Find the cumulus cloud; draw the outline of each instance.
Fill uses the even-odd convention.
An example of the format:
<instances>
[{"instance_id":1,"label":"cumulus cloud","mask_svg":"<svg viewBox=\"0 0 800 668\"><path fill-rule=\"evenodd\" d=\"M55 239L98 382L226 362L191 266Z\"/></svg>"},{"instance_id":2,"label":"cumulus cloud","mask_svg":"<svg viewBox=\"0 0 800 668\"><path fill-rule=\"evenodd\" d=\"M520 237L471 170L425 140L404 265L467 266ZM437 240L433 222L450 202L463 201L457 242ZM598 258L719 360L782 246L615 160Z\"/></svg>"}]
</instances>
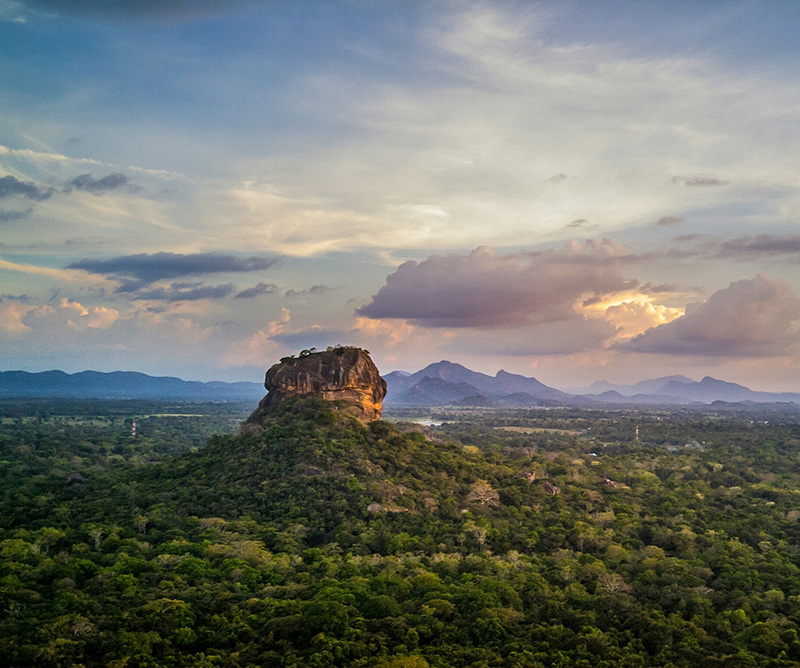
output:
<instances>
[{"instance_id":1,"label":"cumulus cloud","mask_svg":"<svg viewBox=\"0 0 800 668\"><path fill-rule=\"evenodd\" d=\"M66 298L61 298L53 304L46 304L28 311L22 319L22 323L26 328L56 330L60 327L79 332L88 329L108 329L119 319L120 315L116 309L100 306L87 307L78 302L72 301Z\"/></svg>"},{"instance_id":2,"label":"cumulus cloud","mask_svg":"<svg viewBox=\"0 0 800 668\"><path fill-rule=\"evenodd\" d=\"M650 329L626 343L620 343L615 346L621 350L672 355L695 355L725 357L754 357L787 355L797 351L800 346L800 302L787 283L759 273L754 279L738 281L715 293L705 302L688 305L684 316L663 325Z\"/></svg>"},{"instance_id":3,"label":"cumulus cloud","mask_svg":"<svg viewBox=\"0 0 800 668\"><path fill-rule=\"evenodd\" d=\"M29 328L23 323L23 319L26 315L33 307L24 304L21 299L16 299L6 295L0 302L0 330L8 334L19 334L25 332Z\"/></svg>"},{"instance_id":4,"label":"cumulus cloud","mask_svg":"<svg viewBox=\"0 0 800 668\"><path fill-rule=\"evenodd\" d=\"M129 183L129 178L123 174L119 173L113 173L95 180L89 172L76 177L66 183L65 189L69 191L73 188L86 191L98 195L106 191L113 190L123 187Z\"/></svg>"},{"instance_id":5,"label":"cumulus cloud","mask_svg":"<svg viewBox=\"0 0 800 668\"><path fill-rule=\"evenodd\" d=\"M28 217L32 213L33 209L29 207L28 209L21 211L10 211L0 210L0 222L7 222L11 221L20 220Z\"/></svg>"},{"instance_id":6,"label":"cumulus cloud","mask_svg":"<svg viewBox=\"0 0 800 668\"><path fill-rule=\"evenodd\" d=\"M273 294L277 293L279 289L277 285L270 283L261 282L256 285L242 290L235 295L236 298L252 298L266 294Z\"/></svg>"},{"instance_id":7,"label":"cumulus cloud","mask_svg":"<svg viewBox=\"0 0 800 668\"><path fill-rule=\"evenodd\" d=\"M55 192L55 188L42 186L32 182L22 181L11 175L0 177L0 198L5 198L15 196L22 197L34 201L43 201L49 199Z\"/></svg>"},{"instance_id":8,"label":"cumulus cloud","mask_svg":"<svg viewBox=\"0 0 800 668\"><path fill-rule=\"evenodd\" d=\"M613 305L606 309L605 316L608 320L618 327L624 337L629 337L641 334L649 329L670 322L683 315L683 310L649 302L629 301Z\"/></svg>"},{"instance_id":9,"label":"cumulus cloud","mask_svg":"<svg viewBox=\"0 0 800 668\"><path fill-rule=\"evenodd\" d=\"M279 260L275 258L254 257L242 258L227 254L213 253L180 254L168 252L161 252L153 254L141 254L122 256L104 260L85 259L68 265L68 269L80 269L121 281L118 292L133 292L160 280L191 276L225 273L236 273L257 271L269 268L277 264Z\"/></svg>"},{"instance_id":10,"label":"cumulus cloud","mask_svg":"<svg viewBox=\"0 0 800 668\"><path fill-rule=\"evenodd\" d=\"M501 255L484 246L467 255L434 255L421 262L407 261L387 278L386 283L368 304L357 310L358 315L373 318L403 318L413 323L431 327L504 327L570 320L576 315L573 307L579 300L611 294L636 287L639 282L622 277L617 261L628 253L625 247L610 239L568 243L562 250L537 253L518 253Z\"/></svg>"}]
</instances>

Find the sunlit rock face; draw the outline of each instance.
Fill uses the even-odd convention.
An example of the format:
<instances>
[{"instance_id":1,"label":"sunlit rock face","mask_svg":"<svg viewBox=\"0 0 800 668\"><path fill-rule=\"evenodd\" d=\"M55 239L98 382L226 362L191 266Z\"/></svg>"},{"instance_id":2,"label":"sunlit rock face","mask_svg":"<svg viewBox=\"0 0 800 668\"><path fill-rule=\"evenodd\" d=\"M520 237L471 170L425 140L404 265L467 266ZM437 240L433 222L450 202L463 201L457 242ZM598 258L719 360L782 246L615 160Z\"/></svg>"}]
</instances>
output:
<instances>
[{"instance_id":1,"label":"sunlit rock face","mask_svg":"<svg viewBox=\"0 0 800 668\"><path fill-rule=\"evenodd\" d=\"M283 358L280 363L274 365L266 372L265 385L268 393L245 424L257 423L262 416L272 408L292 397L314 397L331 401L342 400L348 404L348 412L364 422L380 419L383 399L386 393L386 384L367 351L354 347L335 347L323 352L304 352L298 357Z\"/></svg>"}]
</instances>

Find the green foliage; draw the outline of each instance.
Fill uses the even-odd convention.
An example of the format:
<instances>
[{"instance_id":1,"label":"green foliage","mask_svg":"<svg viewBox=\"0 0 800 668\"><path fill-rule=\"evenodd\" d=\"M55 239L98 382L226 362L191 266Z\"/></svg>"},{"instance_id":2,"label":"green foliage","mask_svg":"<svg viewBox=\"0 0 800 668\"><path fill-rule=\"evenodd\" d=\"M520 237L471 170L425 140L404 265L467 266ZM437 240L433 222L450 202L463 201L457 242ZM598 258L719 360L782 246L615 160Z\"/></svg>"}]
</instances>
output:
<instances>
[{"instance_id":1,"label":"green foliage","mask_svg":"<svg viewBox=\"0 0 800 668\"><path fill-rule=\"evenodd\" d=\"M259 427L234 436L213 436L203 449L194 445L196 435L234 413L185 421L171 446L168 410L135 411L143 439L130 440L128 415L70 415L16 405L0 426L0 495L0 663L10 666L353 666L366 668L610 666L800 666L800 427L790 417L709 414L564 411L474 412L427 434L379 421L365 428L334 403L306 400L285 403ZM88 482L66 485L66 476L77 469Z\"/></svg>"}]
</instances>

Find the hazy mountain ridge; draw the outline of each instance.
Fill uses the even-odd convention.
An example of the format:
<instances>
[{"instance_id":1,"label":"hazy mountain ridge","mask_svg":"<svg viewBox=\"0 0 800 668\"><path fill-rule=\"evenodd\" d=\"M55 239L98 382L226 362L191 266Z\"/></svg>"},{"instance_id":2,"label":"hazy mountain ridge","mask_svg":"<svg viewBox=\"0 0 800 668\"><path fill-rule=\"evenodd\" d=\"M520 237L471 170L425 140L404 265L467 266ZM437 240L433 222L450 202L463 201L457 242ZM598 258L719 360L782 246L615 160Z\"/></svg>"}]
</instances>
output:
<instances>
[{"instance_id":1,"label":"hazy mountain ridge","mask_svg":"<svg viewBox=\"0 0 800 668\"><path fill-rule=\"evenodd\" d=\"M393 372L385 376L388 386L386 403L409 405L444 405L469 400L469 404L476 405L476 399L480 405L517 405L513 397L518 396L521 405L539 405L550 402L561 402L569 400L569 395L542 383L536 379L500 370L494 377L471 370L459 364L444 360L430 365L419 371L408 375Z\"/></svg>"},{"instance_id":2,"label":"hazy mountain ridge","mask_svg":"<svg viewBox=\"0 0 800 668\"><path fill-rule=\"evenodd\" d=\"M424 406L457 404L480 406L524 407L545 405L582 406L617 404L638 405L666 405L726 403L800 403L800 392L766 392L754 391L742 385L709 377L696 381L677 375L645 380L632 385L617 385L601 380L582 390L576 389L567 393L543 384L535 378L499 371L493 376L471 370L457 363L442 360L414 373L395 371L382 376L387 383L386 405ZM0 398L42 398L47 397L117 399L169 399L187 401L232 401L261 399L265 393L263 385L255 382L187 381L174 377L157 377L138 372L122 371L111 372L85 371L73 374L57 371L33 373L22 371L0 371Z\"/></svg>"},{"instance_id":3,"label":"hazy mountain ridge","mask_svg":"<svg viewBox=\"0 0 800 668\"><path fill-rule=\"evenodd\" d=\"M668 376L645 380L631 385L617 384L611 383L605 380L597 381L586 388L572 388L568 391L573 394L584 395L600 395L610 391L614 391L625 397L633 397L634 395L645 394L649 395L658 393L666 384L672 382L677 383L690 384L696 382L691 379L681 375L672 375Z\"/></svg>"},{"instance_id":4,"label":"hazy mountain ridge","mask_svg":"<svg viewBox=\"0 0 800 668\"><path fill-rule=\"evenodd\" d=\"M681 375L674 375L644 380L632 385L613 384L606 381L599 381L584 389L576 389L570 394L545 385L535 378L514 374L501 370L494 377L471 370L457 363L443 361L429 365L416 373L391 372L384 377L388 384L387 404L406 405L473 405L519 407L539 405L603 405L607 404L650 405L678 405L696 403L708 404L719 401L733 403L743 402L764 403L790 402L800 404L800 393L785 392L781 393L757 392L738 384L707 377L698 382Z\"/></svg>"},{"instance_id":5,"label":"hazy mountain ridge","mask_svg":"<svg viewBox=\"0 0 800 668\"><path fill-rule=\"evenodd\" d=\"M206 382L186 381L176 377L157 377L138 372L124 371L107 372L85 371L73 374L55 370L36 373L21 371L10 371L0 372L0 398L43 398L48 397L114 399L158 399L223 401L258 400L266 393L262 384L249 382L228 383L219 381Z\"/></svg>"}]
</instances>

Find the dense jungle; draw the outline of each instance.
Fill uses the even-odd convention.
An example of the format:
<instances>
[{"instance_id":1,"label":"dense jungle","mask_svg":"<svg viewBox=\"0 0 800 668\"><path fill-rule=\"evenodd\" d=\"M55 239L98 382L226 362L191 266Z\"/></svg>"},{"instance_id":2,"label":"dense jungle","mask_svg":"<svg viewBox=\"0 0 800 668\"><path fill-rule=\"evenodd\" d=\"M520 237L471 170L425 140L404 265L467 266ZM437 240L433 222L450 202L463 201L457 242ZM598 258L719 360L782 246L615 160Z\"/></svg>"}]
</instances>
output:
<instances>
[{"instance_id":1,"label":"dense jungle","mask_svg":"<svg viewBox=\"0 0 800 668\"><path fill-rule=\"evenodd\" d=\"M139 401L3 401L0 409L0 665L12 667L155 667L356 666L365 668L759 666L800 666L800 415L781 406L726 411L718 408L661 410L495 409L406 409L364 426L330 402L311 399L287 402L255 428L237 431L252 407L244 404L186 404Z\"/></svg>"}]
</instances>

